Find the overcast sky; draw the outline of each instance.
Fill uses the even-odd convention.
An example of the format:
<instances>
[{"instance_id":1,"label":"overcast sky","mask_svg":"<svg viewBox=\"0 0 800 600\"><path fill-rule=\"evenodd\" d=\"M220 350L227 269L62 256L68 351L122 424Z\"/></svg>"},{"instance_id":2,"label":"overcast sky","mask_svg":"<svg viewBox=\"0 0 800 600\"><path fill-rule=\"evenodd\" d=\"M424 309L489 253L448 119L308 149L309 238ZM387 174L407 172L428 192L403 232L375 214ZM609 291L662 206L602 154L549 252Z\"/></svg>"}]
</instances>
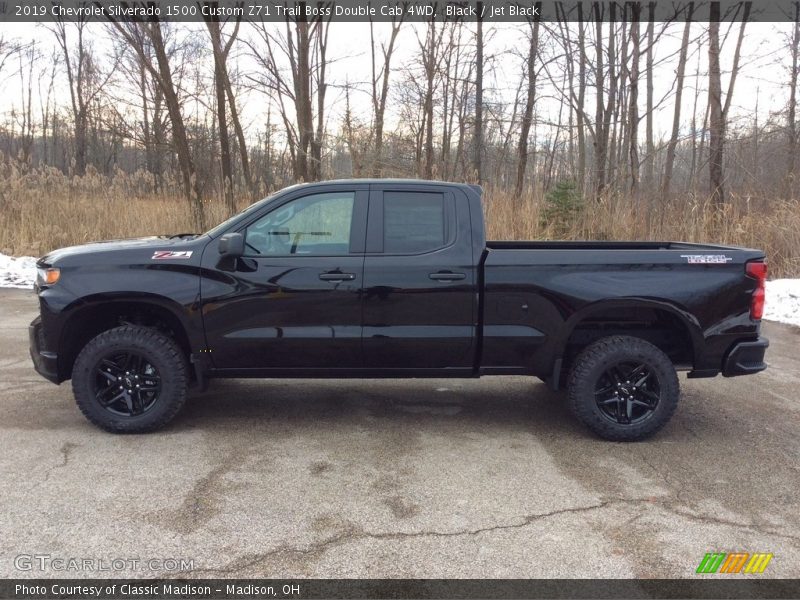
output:
<instances>
[{"instance_id":1,"label":"overcast sky","mask_svg":"<svg viewBox=\"0 0 800 600\"><path fill-rule=\"evenodd\" d=\"M731 115L733 125L751 121L757 106L760 121L765 120L769 113L782 110L788 99L785 40L791 29L790 23L749 23L742 53L742 69L736 85ZM345 83L360 84L366 92L370 74L369 27L368 23L349 23L335 22L331 25L329 53L333 63L328 73L333 85L328 97L330 129L337 130L344 105L342 89ZM488 42L486 53L489 74L487 98L504 99L511 103L520 81L522 62L518 55L526 50L525 24L493 24L484 26ZM657 45L655 93L656 100L670 94L675 79L674 72L683 24L675 24ZM40 69L49 69L53 35L43 25L2 23L0 27L0 35L22 41L39 40L44 51ZM0 97L0 112L7 115L12 106L19 106L22 90L16 64L7 64L2 75L3 93ZM418 53L417 33L421 24L406 24L398 40L394 68L401 71ZM265 96L254 91L240 96L244 118L252 131L263 128L266 119ZM536 112L540 121L556 120L559 103L554 100L564 91L550 85L545 76L541 76ZM687 89L684 94L684 119L687 123L694 99L694 73L698 63L697 44L693 44L687 70ZM656 133L667 133L671 127L673 105L671 97L655 112ZM94 23L90 25L99 55L110 54L106 24ZM366 93L354 93L351 102L356 114L368 123L371 108ZM722 52L723 70L730 69L739 24L735 24ZM241 71L248 71L256 67L241 47L236 60ZM69 102L65 83L60 80L56 96L63 103ZM389 23L375 23L376 34L381 40L389 31ZM693 24L692 39L706 31L707 23ZM243 24L240 37L254 36L253 25ZM699 55L701 72L706 70L707 45ZM389 127L399 126L390 101ZM202 35L206 35L203 23L181 25L194 28ZM639 96L642 107L644 103L643 76ZM706 98L703 93L698 106L705 107ZM701 76L700 87L705 91L706 79ZM727 73L723 79L723 90L727 89ZM401 78L397 71L393 77L394 84ZM723 35L730 25L722 24Z\"/></svg>"}]
</instances>

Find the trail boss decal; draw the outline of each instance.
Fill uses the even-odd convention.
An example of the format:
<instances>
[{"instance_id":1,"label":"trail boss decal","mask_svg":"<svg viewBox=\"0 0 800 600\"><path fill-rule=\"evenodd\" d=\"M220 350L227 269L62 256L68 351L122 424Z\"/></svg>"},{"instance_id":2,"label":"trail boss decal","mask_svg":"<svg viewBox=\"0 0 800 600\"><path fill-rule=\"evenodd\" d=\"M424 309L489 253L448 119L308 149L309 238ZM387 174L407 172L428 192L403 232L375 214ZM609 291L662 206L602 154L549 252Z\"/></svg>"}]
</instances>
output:
<instances>
[{"instance_id":1,"label":"trail boss decal","mask_svg":"<svg viewBox=\"0 0 800 600\"><path fill-rule=\"evenodd\" d=\"M692 254L690 255L681 255L682 258L686 258L689 264L724 264L734 259L725 255L697 254Z\"/></svg>"},{"instance_id":2,"label":"trail boss decal","mask_svg":"<svg viewBox=\"0 0 800 600\"><path fill-rule=\"evenodd\" d=\"M179 259L189 259L192 255L193 251L155 251L151 259L154 260Z\"/></svg>"}]
</instances>

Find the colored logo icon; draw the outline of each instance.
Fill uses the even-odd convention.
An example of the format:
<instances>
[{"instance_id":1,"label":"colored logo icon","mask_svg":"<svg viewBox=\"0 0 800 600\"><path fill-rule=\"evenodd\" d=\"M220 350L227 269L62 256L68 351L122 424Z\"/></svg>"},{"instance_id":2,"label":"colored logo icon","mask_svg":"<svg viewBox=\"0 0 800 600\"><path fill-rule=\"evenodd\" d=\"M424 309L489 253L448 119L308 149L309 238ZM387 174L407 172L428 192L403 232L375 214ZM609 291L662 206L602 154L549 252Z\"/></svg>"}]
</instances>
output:
<instances>
[{"instance_id":1,"label":"colored logo icon","mask_svg":"<svg viewBox=\"0 0 800 600\"><path fill-rule=\"evenodd\" d=\"M697 568L696 573L701 574L711 574L715 573L736 574L740 573L757 574L764 572L773 557L773 553L719 553L706 553L704 557Z\"/></svg>"}]
</instances>

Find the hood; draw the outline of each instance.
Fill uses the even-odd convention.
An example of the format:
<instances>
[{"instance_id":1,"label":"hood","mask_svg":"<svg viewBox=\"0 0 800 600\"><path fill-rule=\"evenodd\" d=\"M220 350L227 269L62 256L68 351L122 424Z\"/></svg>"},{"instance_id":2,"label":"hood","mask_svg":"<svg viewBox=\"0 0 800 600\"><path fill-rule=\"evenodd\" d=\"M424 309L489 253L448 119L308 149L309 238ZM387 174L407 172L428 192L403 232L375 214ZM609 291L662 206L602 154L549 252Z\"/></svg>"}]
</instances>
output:
<instances>
[{"instance_id":1,"label":"hood","mask_svg":"<svg viewBox=\"0 0 800 600\"><path fill-rule=\"evenodd\" d=\"M73 257L79 257L109 252L147 250L180 250L198 237L193 234L181 234L176 236L154 236L116 240L101 241L68 247L52 251L42 257L37 261L37 265L52 265L65 259Z\"/></svg>"}]
</instances>

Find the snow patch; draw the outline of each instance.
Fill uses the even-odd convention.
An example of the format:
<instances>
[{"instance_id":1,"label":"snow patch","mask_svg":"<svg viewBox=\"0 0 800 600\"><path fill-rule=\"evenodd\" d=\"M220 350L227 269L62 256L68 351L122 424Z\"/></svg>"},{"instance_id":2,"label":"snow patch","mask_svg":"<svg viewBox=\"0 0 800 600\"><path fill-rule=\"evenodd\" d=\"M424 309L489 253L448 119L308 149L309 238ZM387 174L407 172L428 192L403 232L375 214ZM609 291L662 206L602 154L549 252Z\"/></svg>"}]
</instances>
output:
<instances>
[{"instance_id":1,"label":"snow patch","mask_svg":"<svg viewBox=\"0 0 800 600\"><path fill-rule=\"evenodd\" d=\"M786 323L800 326L800 279L781 279L766 282L766 298L764 319Z\"/></svg>"},{"instance_id":2,"label":"snow patch","mask_svg":"<svg viewBox=\"0 0 800 600\"><path fill-rule=\"evenodd\" d=\"M21 288L32 288L36 277L36 258L32 257L11 257L0 253L0 287Z\"/></svg>"},{"instance_id":3,"label":"snow patch","mask_svg":"<svg viewBox=\"0 0 800 600\"><path fill-rule=\"evenodd\" d=\"M766 302L764 319L786 323L800 326L800 279L781 279L766 282ZM12 257L0 253L0 287L21 288L32 288L36 276L35 257Z\"/></svg>"}]
</instances>

